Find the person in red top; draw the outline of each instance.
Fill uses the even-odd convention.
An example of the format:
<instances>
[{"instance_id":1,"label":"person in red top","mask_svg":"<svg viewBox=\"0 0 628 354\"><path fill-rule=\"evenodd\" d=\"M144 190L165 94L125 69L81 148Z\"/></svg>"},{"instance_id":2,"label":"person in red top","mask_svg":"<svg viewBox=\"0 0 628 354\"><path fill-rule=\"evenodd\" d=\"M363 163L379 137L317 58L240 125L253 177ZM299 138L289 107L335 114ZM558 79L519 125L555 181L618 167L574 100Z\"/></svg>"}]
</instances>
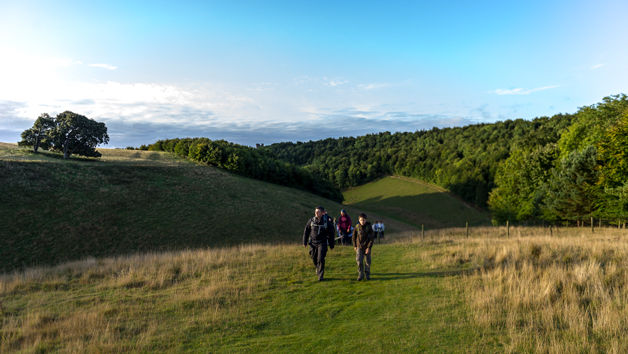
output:
<instances>
[{"instance_id":1,"label":"person in red top","mask_svg":"<svg viewBox=\"0 0 628 354\"><path fill-rule=\"evenodd\" d=\"M352 224L351 219L345 211L346 210L341 210L341 215L339 219L338 220L338 229L341 236L342 236L341 241L342 245L349 245L350 243L348 234L349 235L350 233Z\"/></svg>"}]
</instances>

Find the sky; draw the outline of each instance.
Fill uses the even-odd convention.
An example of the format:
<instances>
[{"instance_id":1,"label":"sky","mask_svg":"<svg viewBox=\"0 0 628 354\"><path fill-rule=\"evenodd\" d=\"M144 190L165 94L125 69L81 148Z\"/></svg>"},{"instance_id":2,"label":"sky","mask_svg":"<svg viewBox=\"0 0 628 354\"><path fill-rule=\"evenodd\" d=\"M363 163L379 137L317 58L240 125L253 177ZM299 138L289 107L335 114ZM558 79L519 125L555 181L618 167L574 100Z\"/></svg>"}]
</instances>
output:
<instances>
[{"instance_id":1,"label":"sky","mask_svg":"<svg viewBox=\"0 0 628 354\"><path fill-rule=\"evenodd\" d=\"M324 138L449 127L575 112L581 107L597 103L609 95L628 93L628 1L618 1L330 1L115 1L60 1L0 0L0 142L16 142L41 113L57 114L68 110L107 124L111 147L138 146L169 138L206 137L248 145L316 140Z\"/></svg>"}]
</instances>

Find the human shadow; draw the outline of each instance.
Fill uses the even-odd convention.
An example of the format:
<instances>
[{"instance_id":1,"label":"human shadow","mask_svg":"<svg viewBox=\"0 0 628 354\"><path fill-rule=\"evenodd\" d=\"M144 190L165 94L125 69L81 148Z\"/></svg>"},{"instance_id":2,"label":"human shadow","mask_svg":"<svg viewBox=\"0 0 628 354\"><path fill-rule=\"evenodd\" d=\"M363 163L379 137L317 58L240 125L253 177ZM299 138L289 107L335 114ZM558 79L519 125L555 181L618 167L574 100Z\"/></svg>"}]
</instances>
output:
<instances>
[{"instance_id":1,"label":"human shadow","mask_svg":"<svg viewBox=\"0 0 628 354\"><path fill-rule=\"evenodd\" d=\"M431 271L427 272L407 273L371 273L371 281L376 280L385 281L405 279L420 278L433 278L454 276L461 275L469 275L474 273L478 268L472 268L470 269L446 270Z\"/></svg>"}]
</instances>

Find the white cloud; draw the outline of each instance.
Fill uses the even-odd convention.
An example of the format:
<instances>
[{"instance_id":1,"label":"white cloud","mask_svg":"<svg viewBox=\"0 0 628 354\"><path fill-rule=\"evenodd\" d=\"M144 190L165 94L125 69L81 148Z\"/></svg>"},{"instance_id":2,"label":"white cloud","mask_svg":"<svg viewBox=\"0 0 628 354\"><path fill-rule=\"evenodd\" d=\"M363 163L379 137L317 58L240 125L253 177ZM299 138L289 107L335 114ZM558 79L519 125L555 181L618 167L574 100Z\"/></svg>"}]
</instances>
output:
<instances>
[{"instance_id":1,"label":"white cloud","mask_svg":"<svg viewBox=\"0 0 628 354\"><path fill-rule=\"evenodd\" d=\"M110 65L106 64L89 64L89 66L94 67L105 68L103 69L114 70L118 68L115 66Z\"/></svg>"},{"instance_id":2,"label":"white cloud","mask_svg":"<svg viewBox=\"0 0 628 354\"><path fill-rule=\"evenodd\" d=\"M391 86L390 84L386 83L376 83L372 84L364 84L358 85L358 88L364 90L369 90L382 88Z\"/></svg>"},{"instance_id":3,"label":"white cloud","mask_svg":"<svg viewBox=\"0 0 628 354\"><path fill-rule=\"evenodd\" d=\"M591 67L591 69L596 69L605 65L605 63L600 63L602 64L598 64Z\"/></svg>"},{"instance_id":4,"label":"white cloud","mask_svg":"<svg viewBox=\"0 0 628 354\"><path fill-rule=\"evenodd\" d=\"M494 91L490 91L490 93L495 93L499 95L526 95L534 92L555 88L561 86L559 85L555 85L551 86L547 86L538 88L531 89L519 88L503 90L504 89L498 89Z\"/></svg>"}]
</instances>

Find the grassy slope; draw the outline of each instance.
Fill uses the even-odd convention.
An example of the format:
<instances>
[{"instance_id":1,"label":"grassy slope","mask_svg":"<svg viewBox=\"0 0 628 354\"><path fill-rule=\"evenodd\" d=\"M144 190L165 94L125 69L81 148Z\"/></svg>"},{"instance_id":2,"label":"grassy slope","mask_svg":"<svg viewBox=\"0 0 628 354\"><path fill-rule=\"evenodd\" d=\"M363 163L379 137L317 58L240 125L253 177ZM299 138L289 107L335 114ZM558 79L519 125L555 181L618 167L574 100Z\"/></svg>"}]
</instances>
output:
<instances>
[{"instance_id":1,"label":"grassy slope","mask_svg":"<svg viewBox=\"0 0 628 354\"><path fill-rule=\"evenodd\" d=\"M442 192L440 188L431 186L425 183L409 179L404 179L396 177L387 177L349 190L344 193L345 204L353 207L370 211L385 216L385 225L387 220L394 219L419 227L423 225L428 228L461 227L467 222L471 225L490 224L490 220L487 213L472 208L446 193Z\"/></svg>"},{"instance_id":2,"label":"grassy slope","mask_svg":"<svg viewBox=\"0 0 628 354\"><path fill-rule=\"evenodd\" d=\"M327 257L327 282L317 283L313 267L305 249L298 246L245 246L221 250L184 252L77 263L52 269L37 270L13 276L0 277L0 297L3 304L0 352L19 350L41 352L61 350L71 352L190 352L207 353L276 352L349 353L363 351L378 353L405 352L449 353L482 352L492 353L502 350L497 331L475 328L464 294L456 284L465 278L455 274L460 265L448 268L454 275L430 267L416 255L441 246L427 243L376 245L373 250L372 281L356 282L355 252L349 247L337 247Z\"/></svg>"},{"instance_id":3,"label":"grassy slope","mask_svg":"<svg viewBox=\"0 0 628 354\"><path fill-rule=\"evenodd\" d=\"M100 159L72 159L66 162L56 154L46 153L34 154L13 144L1 144L0 149L0 271L38 264L50 264L92 256L98 257L156 250L173 250L186 248L224 246L255 242L299 243L306 222L317 205L324 205L332 216L338 215L342 205L305 192L254 180L227 173L219 169L194 163L163 152L135 151L99 149L104 156ZM389 225L392 232L408 230L412 227L401 222ZM349 213L357 214L361 210L348 208Z\"/></svg>"}]
</instances>

